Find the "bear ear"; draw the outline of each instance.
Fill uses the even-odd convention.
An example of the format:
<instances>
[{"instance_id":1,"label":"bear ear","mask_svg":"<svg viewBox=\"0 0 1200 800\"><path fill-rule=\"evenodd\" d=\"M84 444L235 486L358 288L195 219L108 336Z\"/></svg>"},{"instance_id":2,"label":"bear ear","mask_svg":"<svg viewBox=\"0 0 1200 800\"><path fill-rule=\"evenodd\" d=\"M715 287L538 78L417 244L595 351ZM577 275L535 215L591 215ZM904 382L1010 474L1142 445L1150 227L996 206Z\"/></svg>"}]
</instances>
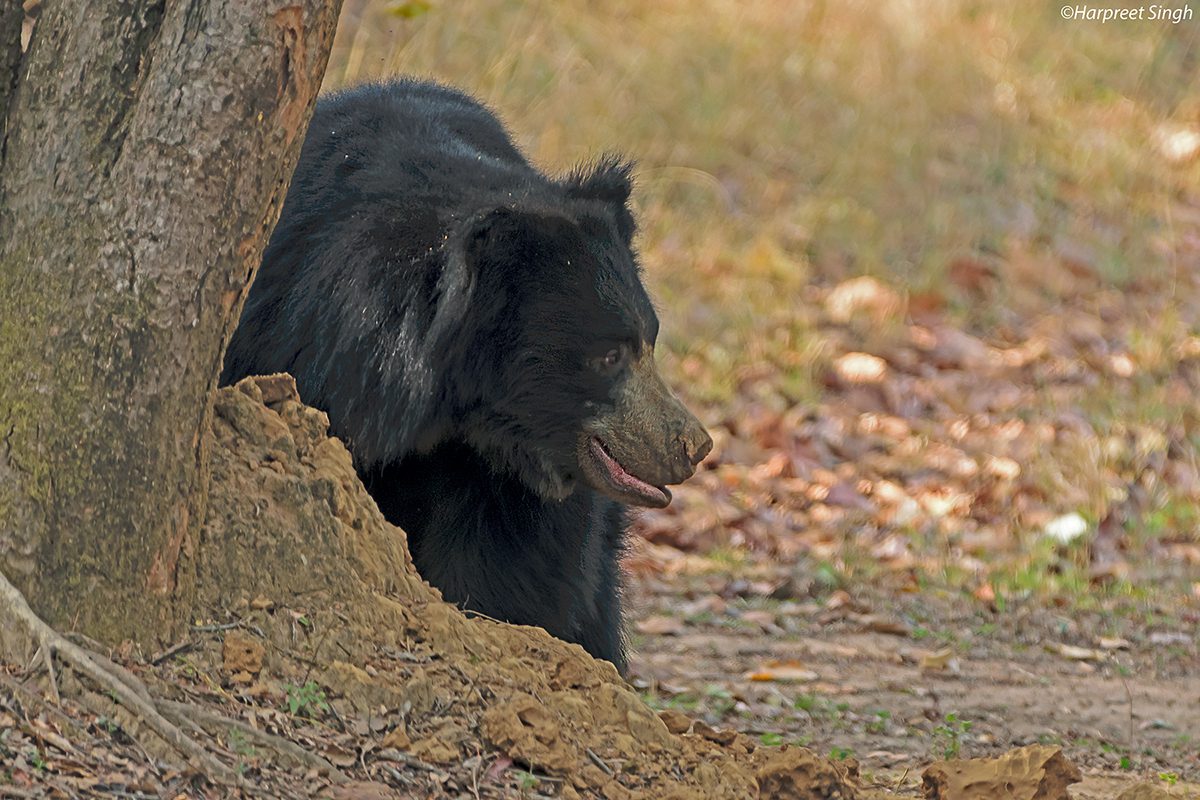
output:
<instances>
[{"instance_id":1,"label":"bear ear","mask_svg":"<svg viewBox=\"0 0 1200 800\"><path fill-rule=\"evenodd\" d=\"M600 201L608 204L612 207L618 229L627 246L631 243L637 227L629 208L629 204L632 188L633 163L612 155L602 158L592 169L580 168L566 178L565 186L568 197Z\"/></svg>"},{"instance_id":2,"label":"bear ear","mask_svg":"<svg viewBox=\"0 0 1200 800\"><path fill-rule=\"evenodd\" d=\"M561 253L576 225L571 219L554 209L533 209L499 206L476 214L464 221L453 245L451 259L472 275L478 275L488 264L521 265L528 267L539 262L545 253Z\"/></svg>"},{"instance_id":3,"label":"bear ear","mask_svg":"<svg viewBox=\"0 0 1200 800\"><path fill-rule=\"evenodd\" d=\"M461 220L447 237L444 267L437 279L434 319L430 326L429 337L436 337L460 329L466 319L480 316L471 310L496 299L484 293L481 297L479 286L487 274L496 275L498 271L488 267L531 264L541 244L540 239L553 225L552 215L499 206L479 211ZM503 268L498 274L512 274Z\"/></svg>"},{"instance_id":4,"label":"bear ear","mask_svg":"<svg viewBox=\"0 0 1200 800\"><path fill-rule=\"evenodd\" d=\"M581 199L592 199L611 203L624 207L630 198L632 187L633 164L614 155L609 155L602 158L592 168L581 167L567 177L565 184L568 196Z\"/></svg>"},{"instance_id":5,"label":"bear ear","mask_svg":"<svg viewBox=\"0 0 1200 800\"><path fill-rule=\"evenodd\" d=\"M541 231L549 227L549 221L544 215L502 206L479 213L467 221L462 236L461 244L464 260L469 264L478 264L488 253L495 255L504 252L515 255L533 243Z\"/></svg>"}]
</instances>

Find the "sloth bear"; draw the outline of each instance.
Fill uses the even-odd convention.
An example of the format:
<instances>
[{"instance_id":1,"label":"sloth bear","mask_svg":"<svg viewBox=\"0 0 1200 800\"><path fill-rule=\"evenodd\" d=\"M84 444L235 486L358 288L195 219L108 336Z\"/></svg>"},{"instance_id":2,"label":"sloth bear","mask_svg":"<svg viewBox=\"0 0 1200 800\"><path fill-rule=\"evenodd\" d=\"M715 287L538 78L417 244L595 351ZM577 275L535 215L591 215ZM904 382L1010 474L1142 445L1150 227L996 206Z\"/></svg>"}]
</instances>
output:
<instances>
[{"instance_id":1,"label":"sloth bear","mask_svg":"<svg viewBox=\"0 0 1200 800\"><path fill-rule=\"evenodd\" d=\"M659 377L653 357L659 322L639 276L630 203L631 167L612 157L561 178L548 178L525 160L496 116L466 94L434 83L401 80L338 92L319 101L281 214L226 355L222 379L226 384L251 374L291 372L305 400L328 413L333 432L347 443L361 477L387 519L405 530L417 570L449 601L503 621L539 627L625 669L618 561L624 545L627 506L664 507L672 498L666 486L688 479L713 445L707 433Z\"/></svg>"}]
</instances>

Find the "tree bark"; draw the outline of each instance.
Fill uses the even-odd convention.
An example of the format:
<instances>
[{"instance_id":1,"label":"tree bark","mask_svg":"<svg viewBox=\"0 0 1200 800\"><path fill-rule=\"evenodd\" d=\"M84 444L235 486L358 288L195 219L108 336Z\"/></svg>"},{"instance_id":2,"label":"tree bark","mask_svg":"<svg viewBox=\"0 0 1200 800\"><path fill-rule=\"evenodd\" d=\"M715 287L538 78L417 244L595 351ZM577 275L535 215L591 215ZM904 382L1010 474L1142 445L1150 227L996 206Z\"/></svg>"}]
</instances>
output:
<instances>
[{"instance_id":1,"label":"tree bark","mask_svg":"<svg viewBox=\"0 0 1200 800\"><path fill-rule=\"evenodd\" d=\"M0 568L25 595L36 612L49 622L109 642L130 638L148 642L170 636L190 609L194 583L180 557L193 549L206 507L206 438L219 362L280 207L325 67L341 0L127 0L97 3L60 0L46 3L27 52L20 52L21 3L6 2L0 14Z\"/></svg>"}]
</instances>

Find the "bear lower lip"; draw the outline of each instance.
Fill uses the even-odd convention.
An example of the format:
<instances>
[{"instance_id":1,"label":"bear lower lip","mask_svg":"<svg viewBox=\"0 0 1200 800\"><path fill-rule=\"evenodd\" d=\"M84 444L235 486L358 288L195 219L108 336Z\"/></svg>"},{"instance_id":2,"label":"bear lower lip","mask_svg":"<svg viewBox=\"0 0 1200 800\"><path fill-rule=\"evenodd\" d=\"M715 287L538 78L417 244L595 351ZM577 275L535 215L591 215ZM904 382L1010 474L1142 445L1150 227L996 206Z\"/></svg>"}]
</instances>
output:
<instances>
[{"instance_id":1,"label":"bear lower lip","mask_svg":"<svg viewBox=\"0 0 1200 800\"><path fill-rule=\"evenodd\" d=\"M665 507L671 501L671 493L664 487L657 487L629 473L608 451L599 438L592 436L589 440L589 448L594 459L601 468L601 473L615 491L625 499L650 507Z\"/></svg>"}]
</instances>

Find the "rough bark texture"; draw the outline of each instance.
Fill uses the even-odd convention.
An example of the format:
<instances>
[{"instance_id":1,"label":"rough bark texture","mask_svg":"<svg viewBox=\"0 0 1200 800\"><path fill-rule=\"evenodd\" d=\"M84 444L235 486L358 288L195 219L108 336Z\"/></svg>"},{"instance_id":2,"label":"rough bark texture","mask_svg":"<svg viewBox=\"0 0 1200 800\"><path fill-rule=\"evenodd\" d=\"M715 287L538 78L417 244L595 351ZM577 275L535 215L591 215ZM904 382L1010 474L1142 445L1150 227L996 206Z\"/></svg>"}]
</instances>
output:
<instances>
[{"instance_id":1,"label":"rough bark texture","mask_svg":"<svg viewBox=\"0 0 1200 800\"><path fill-rule=\"evenodd\" d=\"M194 580L180 566L206 511L206 434L219 360L277 215L322 76L340 0L278 2L129 0L97 3L63 1L46 4L27 53L19 52L20 15L0 10L0 377L0 567L49 623L108 641L165 637L191 606Z\"/></svg>"}]
</instances>

